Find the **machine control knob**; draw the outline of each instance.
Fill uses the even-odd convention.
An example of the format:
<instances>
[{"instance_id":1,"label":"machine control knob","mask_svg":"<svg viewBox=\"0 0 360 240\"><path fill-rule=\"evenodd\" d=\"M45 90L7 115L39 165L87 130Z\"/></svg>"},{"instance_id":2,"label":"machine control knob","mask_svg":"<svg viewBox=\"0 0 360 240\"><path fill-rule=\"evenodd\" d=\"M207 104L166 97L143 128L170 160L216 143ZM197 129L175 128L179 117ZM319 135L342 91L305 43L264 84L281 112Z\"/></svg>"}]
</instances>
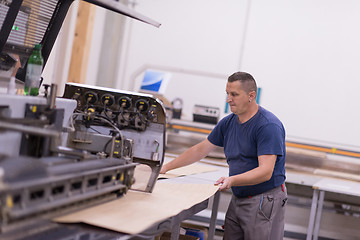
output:
<instances>
[{"instance_id":1,"label":"machine control knob","mask_svg":"<svg viewBox=\"0 0 360 240\"><path fill-rule=\"evenodd\" d=\"M140 99L136 101L135 105L136 109L140 111L140 112L144 112L148 110L149 106L149 105L148 101L147 101L143 99Z\"/></svg>"},{"instance_id":2,"label":"machine control knob","mask_svg":"<svg viewBox=\"0 0 360 240\"><path fill-rule=\"evenodd\" d=\"M157 122L158 120L156 112L157 109L155 108L157 108L155 104L152 104L150 107L148 114L148 119L152 120L153 122Z\"/></svg>"},{"instance_id":3,"label":"machine control knob","mask_svg":"<svg viewBox=\"0 0 360 240\"><path fill-rule=\"evenodd\" d=\"M89 91L85 93L85 99L87 103L94 104L98 99L97 95L96 93L92 91Z\"/></svg>"},{"instance_id":4,"label":"machine control knob","mask_svg":"<svg viewBox=\"0 0 360 240\"><path fill-rule=\"evenodd\" d=\"M123 96L120 98L119 99L119 103L120 107L124 109L128 109L130 108L132 104L131 103L131 99L129 97Z\"/></svg>"},{"instance_id":5,"label":"machine control knob","mask_svg":"<svg viewBox=\"0 0 360 240\"><path fill-rule=\"evenodd\" d=\"M114 98L115 97L109 94L104 94L101 99L101 101L104 105L108 107L113 105L115 101Z\"/></svg>"},{"instance_id":6,"label":"machine control knob","mask_svg":"<svg viewBox=\"0 0 360 240\"><path fill-rule=\"evenodd\" d=\"M80 99L81 95L81 90L79 87L74 94L71 99L78 100Z\"/></svg>"}]
</instances>

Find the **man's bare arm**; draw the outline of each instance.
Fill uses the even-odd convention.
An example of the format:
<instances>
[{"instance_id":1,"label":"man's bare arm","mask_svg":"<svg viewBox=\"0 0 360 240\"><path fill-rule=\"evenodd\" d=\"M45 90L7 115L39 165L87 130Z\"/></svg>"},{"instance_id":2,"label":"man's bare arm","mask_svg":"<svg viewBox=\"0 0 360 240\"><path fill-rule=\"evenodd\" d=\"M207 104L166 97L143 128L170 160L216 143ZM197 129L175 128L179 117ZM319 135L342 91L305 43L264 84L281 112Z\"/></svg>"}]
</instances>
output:
<instances>
[{"instance_id":1,"label":"man's bare arm","mask_svg":"<svg viewBox=\"0 0 360 240\"><path fill-rule=\"evenodd\" d=\"M201 142L195 145L187 150L176 158L170 162L164 165L163 166L160 172L161 173L163 174L170 170L189 165L200 160L208 155L216 146L211 143L206 139Z\"/></svg>"},{"instance_id":2,"label":"man's bare arm","mask_svg":"<svg viewBox=\"0 0 360 240\"><path fill-rule=\"evenodd\" d=\"M233 186L245 186L258 184L269 180L272 176L277 156L275 155L262 155L258 157L259 166L247 172L229 177L222 177L216 181L215 185L220 185L220 190L228 189Z\"/></svg>"}]
</instances>

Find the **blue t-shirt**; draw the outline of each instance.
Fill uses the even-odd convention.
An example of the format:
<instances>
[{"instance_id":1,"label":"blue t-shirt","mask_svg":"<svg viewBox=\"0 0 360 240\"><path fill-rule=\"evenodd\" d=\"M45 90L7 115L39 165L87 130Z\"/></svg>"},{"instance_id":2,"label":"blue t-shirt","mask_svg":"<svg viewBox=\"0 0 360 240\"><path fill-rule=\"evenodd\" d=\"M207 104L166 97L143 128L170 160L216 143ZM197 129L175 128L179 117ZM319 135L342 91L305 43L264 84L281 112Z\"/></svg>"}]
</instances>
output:
<instances>
[{"instance_id":1,"label":"blue t-shirt","mask_svg":"<svg viewBox=\"0 0 360 240\"><path fill-rule=\"evenodd\" d=\"M262 183L250 186L240 186L232 187L233 194L239 198L244 197L257 195L281 185L285 180L285 155L286 151L285 142L285 130L280 120L274 114L259 106L258 112L250 119L244 123L240 123L236 114L231 114L223 118L215 127L208 137L208 140L213 144L224 148L224 152L229 166L229 175L231 176L243 173L258 167L258 156L263 155L277 155L276 161L271 179Z\"/></svg>"}]
</instances>

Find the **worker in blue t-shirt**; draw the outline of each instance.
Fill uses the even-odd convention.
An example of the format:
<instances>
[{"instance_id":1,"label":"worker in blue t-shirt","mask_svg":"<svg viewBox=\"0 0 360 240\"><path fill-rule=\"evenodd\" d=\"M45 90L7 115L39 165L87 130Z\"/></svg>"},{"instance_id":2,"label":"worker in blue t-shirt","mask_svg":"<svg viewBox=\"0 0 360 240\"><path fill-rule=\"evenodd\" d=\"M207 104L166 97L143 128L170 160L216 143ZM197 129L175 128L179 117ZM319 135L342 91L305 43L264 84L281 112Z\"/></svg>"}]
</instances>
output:
<instances>
[{"instance_id":1,"label":"worker in blue t-shirt","mask_svg":"<svg viewBox=\"0 0 360 240\"><path fill-rule=\"evenodd\" d=\"M273 114L260 106L256 103L257 87L255 80L250 74L243 72L237 72L229 76L226 88L227 98L232 114L225 117L218 123L206 139L186 151L173 160L162 167L160 173L165 173L170 170L191 164L204 158L217 146L223 147L229 168L229 177L222 177L214 183L219 186L219 190L226 190L231 188L233 195L226 214L224 229L224 240L231 240L243 239L248 240L258 240L267 239L272 240L283 239L284 231L284 217L287 194L285 186L285 130L280 120Z\"/></svg>"}]
</instances>

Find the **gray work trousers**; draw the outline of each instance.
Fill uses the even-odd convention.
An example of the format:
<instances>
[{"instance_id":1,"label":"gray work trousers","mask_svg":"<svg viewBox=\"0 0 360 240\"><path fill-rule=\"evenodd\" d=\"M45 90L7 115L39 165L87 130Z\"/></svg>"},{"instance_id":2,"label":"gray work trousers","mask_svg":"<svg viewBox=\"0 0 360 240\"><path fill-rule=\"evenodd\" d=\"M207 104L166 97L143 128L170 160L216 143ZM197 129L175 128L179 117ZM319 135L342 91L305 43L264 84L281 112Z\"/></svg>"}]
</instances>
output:
<instances>
[{"instance_id":1,"label":"gray work trousers","mask_svg":"<svg viewBox=\"0 0 360 240\"><path fill-rule=\"evenodd\" d=\"M261 194L252 197L238 198L233 195L227 211L225 219L224 232L224 240L278 240L283 239L284 233L284 220L285 208L287 200L287 193L285 185L280 186Z\"/></svg>"}]
</instances>

